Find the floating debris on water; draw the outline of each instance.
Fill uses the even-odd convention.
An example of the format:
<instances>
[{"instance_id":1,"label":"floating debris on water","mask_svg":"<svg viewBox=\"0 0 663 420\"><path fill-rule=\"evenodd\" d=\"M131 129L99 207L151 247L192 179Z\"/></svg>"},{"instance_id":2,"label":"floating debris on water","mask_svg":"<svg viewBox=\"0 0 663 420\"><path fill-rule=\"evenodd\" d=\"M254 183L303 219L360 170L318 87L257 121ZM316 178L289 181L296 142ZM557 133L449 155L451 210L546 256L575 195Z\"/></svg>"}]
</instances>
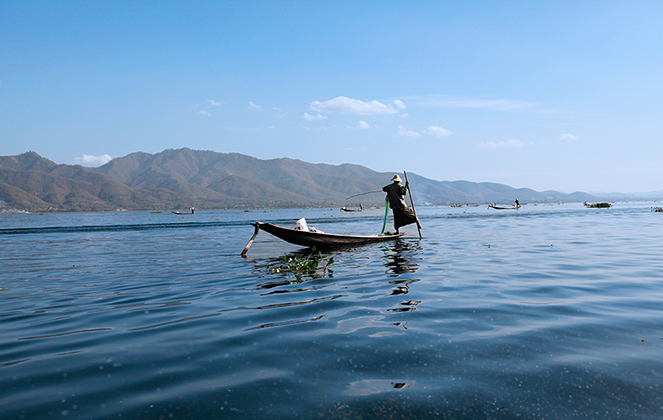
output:
<instances>
[{"instance_id":1,"label":"floating debris on water","mask_svg":"<svg viewBox=\"0 0 663 420\"><path fill-rule=\"evenodd\" d=\"M584 205L588 208L608 208L612 207L612 204L606 202L598 203L589 203L585 202Z\"/></svg>"}]
</instances>

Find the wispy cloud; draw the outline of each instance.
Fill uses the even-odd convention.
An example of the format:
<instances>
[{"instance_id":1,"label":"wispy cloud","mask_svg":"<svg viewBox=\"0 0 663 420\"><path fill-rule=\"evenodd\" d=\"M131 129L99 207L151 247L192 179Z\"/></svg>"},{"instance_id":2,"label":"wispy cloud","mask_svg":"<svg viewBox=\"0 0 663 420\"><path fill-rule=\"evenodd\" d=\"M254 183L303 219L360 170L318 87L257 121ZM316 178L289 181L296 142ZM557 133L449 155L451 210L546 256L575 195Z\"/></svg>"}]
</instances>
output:
<instances>
[{"instance_id":1,"label":"wispy cloud","mask_svg":"<svg viewBox=\"0 0 663 420\"><path fill-rule=\"evenodd\" d=\"M249 101L249 104L248 109L252 109L262 111L262 106L258 105L251 101Z\"/></svg>"},{"instance_id":2,"label":"wispy cloud","mask_svg":"<svg viewBox=\"0 0 663 420\"><path fill-rule=\"evenodd\" d=\"M402 101L398 100L394 100L393 103L394 104L400 109L405 109L406 107L406 106Z\"/></svg>"},{"instance_id":3,"label":"wispy cloud","mask_svg":"<svg viewBox=\"0 0 663 420\"><path fill-rule=\"evenodd\" d=\"M207 111L203 110L199 110L201 111L198 111L198 114L204 115L210 117L213 115Z\"/></svg>"},{"instance_id":4,"label":"wispy cloud","mask_svg":"<svg viewBox=\"0 0 663 420\"><path fill-rule=\"evenodd\" d=\"M280 118L285 118L289 115L287 112L283 112L281 108L277 107L272 107L272 110L276 112L273 115Z\"/></svg>"},{"instance_id":5,"label":"wispy cloud","mask_svg":"<svg viewBox=\"0 0 663 420\"><path fill-rule=\"evenodd\" d=\"M409 129L401 124L398 128L398 135L404 137L421 137L422 133L430 135L437 137L442 137L449 136L453 133L448 130L438 126L431 126L424 130L417 131Z\"/></svg>"},{"instance_id":6,"label":"wispy cloud","mask_svg":"<svg viewBox=\"0 0 663 420\"><path fill-rule=\"evenodd\" d=\"M429 134L438 137L444 137L449 136L453 133L452 132L448 130L438 126L432 126L423 131L427 134Z\"/></svg>"},{"instance_id":7,"label":"wispy cloud","mask_svg":"<svg viewBox=\"0 0 663 420\"><path fill-rule=\"evenodd\" d=\"M559 139L562 140L574 140L578 139L578 137L574 135L566 133L567 134L560 134Z\"/></svg>"},{"instance_id":8,"label":"wispy cloud","mask_svg":"<svg viewBox=\"0 0 663 420\"><path fill-rule=\"evenodd\" d=\"M485 143L481 143L479 147L489 149L502 148L520 148L529 146L534 143L528 142L523 142L519 140L513 139L508 139L510 140L496 142L490 141Z\"/></svg>"},{"instance_id":9,"label":"wispy cloud","mask_svg":"<svg viewBox=\"0 0 663 420\"><path fill-rule=\"evenodd\" d=\"M495 111L516 111L535 108L539 105L534 102L506 99L484 99L460 98L444 95L429 95L409 98L409 102L413 103L420 106L439 107L454 109L481 109Z\"/></svg>"},{"instance_id":10,"label":"wispy cloud","mask_svg":"<svg viewBox=\"0 0 663 420\"><path fill-rule=\"evenodd\" d=\"M325 114L339 113L340 114L372 115L393 114L400 112L391 105L387 105L374 100L369 102L363 102L363 101L342 96L323 102L319 101L315 101L310 104L310 108L315 111Z\"/></svg>"},{"instance_id":11,"label":"wispy cloud","mask_svg":"<svg viewBox=\"0 0 663 420\"><path fill-rule=\"evenodd\" d=\"M421 133L407 129L406 127L402 125L398 127L398 134L399 136L408 137L420 137Z\"/></svg>"},{"instance_id":12,"label":"wispy cloud","mask_svg":"<svg viewBox=\"0 0 663 420\"><path fill-rule=\"evenodd\" d=\"M306 113L305 112L303 118L309 121L320 120L324 120L328 119L328 117L323 115L317 114L319 115L313 115Z\"/></svg>"},{"instance_id":13,"label":"wispy cloud","mask_svg":"<svg viewBox=\"0 0 663 420\"><path fill-rule=\"evenodd\" d=\"M370 129L370 126L366 121L360 120L357 126L351 127L348 128L359 129L365 130L366 129Z\"/></svg>"},{"instance_id":14,"label":"wispy cloud","mask_svg":"<svg viewBox=\"0 0 663 420\"><path fill-rule=\"evenodd\" d=\"M83 157L74 157L74 163L82 166L89 167L97 167L105 164L112 160L111 155L105 154L98 156L83 154Z\"/></svg>"},{"instance_id":15,"label":"wispy cloud","mask_svg":"<svg viewBox=\"0 0 663 420\"><path fill-rule=\"evenodd\" d=\"M209 99L207 100L210 105L215 106L221 106L222 104L223 103L219 102L213 100Z\"/></svg>"}]
</instances>

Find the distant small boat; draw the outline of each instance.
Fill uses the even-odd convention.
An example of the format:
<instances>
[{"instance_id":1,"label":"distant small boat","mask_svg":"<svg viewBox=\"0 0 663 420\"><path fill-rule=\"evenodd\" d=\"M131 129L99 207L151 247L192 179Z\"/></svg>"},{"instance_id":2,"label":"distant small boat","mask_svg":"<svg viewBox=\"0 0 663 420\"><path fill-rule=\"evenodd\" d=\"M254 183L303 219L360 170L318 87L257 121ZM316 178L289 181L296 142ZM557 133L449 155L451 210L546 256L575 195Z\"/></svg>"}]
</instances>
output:
<instances>
[{"instance_id":1,"label":"distant small boat","mask_svg":"<svg viewBox=\"0 0 663 420\"><path fill-rule=\"evenodd\" d=\"M500 210L517 210L521 207L519 206L503 207L494 205L490 205L487 207Z\"/></svg>"},{"instance_id":2,"label":"distant small boat","mask_svg":"<svg viewBox=\"0 0 663 420\"><path fill-rule=\"evenodd\" d=\"M375 235L343 235L293 229L282 227L269 223L256 222L251 224L255 227L255 232L253 236L242 253L244 256L257 235L259 230L263 230L285 241L293 244L307 247L326 248L335 246L352 245L360 245L387 241L397 239L406 233Z\"/></svg>"},{"instance_id":3,"label":"distant small boat","mask_svg":"<svg viewBox=\"0 0 663 420\"><path fill-rule=\"evenodd\" d=\"M189 212L172 211L173 214L180 215L187 215L194 214L195 208L193 207L191 207Z\"/></svg>"},{"instance_id":4,"label":"distant small boat","mask_svg":"<svg viewBox=\"0 0 663 420\"><path fill-rule=\"evenodd\" d=\"M351 208L345 207L345 206L341 208L341 211L350 212L360 212L364 210L363 204L360 203L359 207L357 208Z\"/></svg>"}]
</instances>

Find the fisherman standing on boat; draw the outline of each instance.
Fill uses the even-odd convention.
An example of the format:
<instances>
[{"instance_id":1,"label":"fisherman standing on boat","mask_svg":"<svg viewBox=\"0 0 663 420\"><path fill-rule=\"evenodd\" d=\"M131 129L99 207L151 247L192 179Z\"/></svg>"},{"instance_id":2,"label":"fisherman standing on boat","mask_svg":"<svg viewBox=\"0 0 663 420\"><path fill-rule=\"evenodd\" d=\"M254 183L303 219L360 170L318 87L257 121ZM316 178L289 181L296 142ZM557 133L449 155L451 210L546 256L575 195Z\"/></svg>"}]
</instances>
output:
<instances>
[{"instance_id":1,"label":"fisherman standing on boat","mask_svg":"<svg viewBox=\"0 0 663 420\"><path fill-rule=\"evenodd\" d=\"M401 184L402 180L397 173L392 179L393 183L383 187L383 191L387 193L389 204L392 209L394 218L394 228L396 229L396 233L399 233L400 227L415 223L416 223L420 230L421 226L414 212L405 203L404 197L407 192L408 183L404 186Z\"/></svg>"}]
</instances>

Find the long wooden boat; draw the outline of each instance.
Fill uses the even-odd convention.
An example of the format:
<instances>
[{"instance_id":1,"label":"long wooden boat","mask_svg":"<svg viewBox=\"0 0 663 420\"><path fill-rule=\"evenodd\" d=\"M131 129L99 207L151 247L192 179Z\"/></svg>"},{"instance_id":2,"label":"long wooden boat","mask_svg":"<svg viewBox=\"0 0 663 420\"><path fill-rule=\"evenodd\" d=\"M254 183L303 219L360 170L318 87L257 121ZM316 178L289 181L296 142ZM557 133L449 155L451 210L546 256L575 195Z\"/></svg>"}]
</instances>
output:
<instances>
[{"instance_id":1,"label":"long wooden boat","mask_svg":"<svg viewBox=\"0 0 663 420\"><path fill-rule=\"evenodd\" d=\"M509 207L504 207L492 205L487 206L490 208L501 210L516 210L520 208L520 206L516 207L515 206Z\"/></svg>"},{"instance_id":2,"label":"long wooden boat","mask_svg":"<svg viewBox=\"0 0 663 420\"><path fill-rule=\"evenodd\" d=\"M191 207L189 211L190 212L172 211L173 214L179 215L183 215L194 214L195 208L193 207Z\"/></svg>"},{"instance_id":3,"label":"long wooden boat","mask_svg":"<svg viewBox=\"0 0 663 420\"><path fill-rule=\"evenodd\" d=\"M346 245L356 245L387 241L397 239L405 233L378 235L344 235L298 230L282 227L269 223L257 222L251 223L256 229L256 233L245 250L247 250L258 231L263 230L287 242L301 246L322 248Z\"/></svg>"}]
</instances>

